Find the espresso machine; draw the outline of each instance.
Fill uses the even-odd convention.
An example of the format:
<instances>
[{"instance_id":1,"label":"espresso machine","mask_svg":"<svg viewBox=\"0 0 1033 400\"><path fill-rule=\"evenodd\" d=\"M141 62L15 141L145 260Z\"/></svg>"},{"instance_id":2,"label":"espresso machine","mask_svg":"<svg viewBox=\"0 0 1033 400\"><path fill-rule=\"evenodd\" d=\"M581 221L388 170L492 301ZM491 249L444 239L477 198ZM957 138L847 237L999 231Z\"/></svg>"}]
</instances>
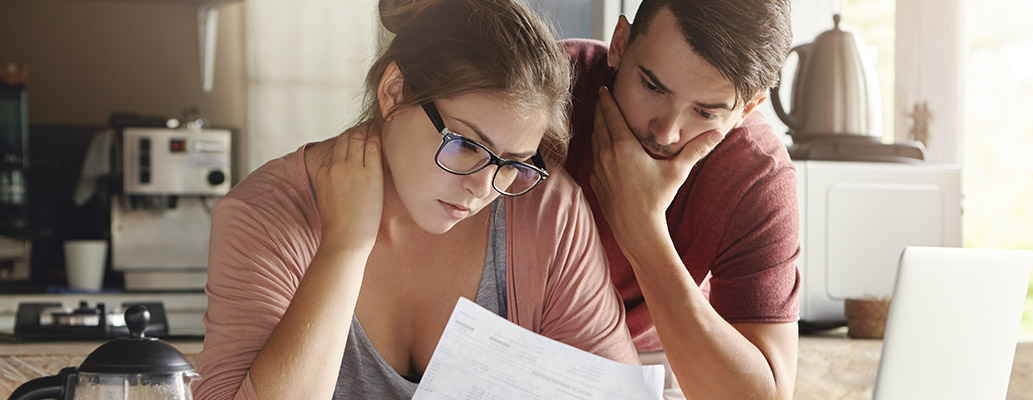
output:
<instances>
[{"instance_id":1,"label":"espresso machine","mask_svg":"<svg viewBox=\"0 0 1033 400\"><path fill-rule=\"evenodd\" d=\"M185 128L177 128L148 126L114 125L115 135L112 167L117 184L111 195L111 263L113 270L124 273L126 291L159 290L202 290L206 282L206 270L212 209L217 201L229 191L231 184L231 130L209 129L200 124L188 123Z\"/></svg>"}]
</instances>

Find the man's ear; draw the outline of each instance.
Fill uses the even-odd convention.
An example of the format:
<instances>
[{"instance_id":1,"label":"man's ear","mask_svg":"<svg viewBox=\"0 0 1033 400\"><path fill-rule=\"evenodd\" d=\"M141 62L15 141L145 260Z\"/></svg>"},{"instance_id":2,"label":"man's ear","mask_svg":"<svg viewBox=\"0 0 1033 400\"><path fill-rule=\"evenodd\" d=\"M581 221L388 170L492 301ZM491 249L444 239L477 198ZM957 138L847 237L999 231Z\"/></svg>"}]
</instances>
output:
<instances>
[{"instance_id":1,"label":"man's ear","mask_svg":"<svg viewBox=\"0 0 1033 400\"><path fill-rule=\"evenodd\" d=\"M615 68L619 66L621 58L630 38L631 24L627 19L625 15L620 15L618 21L611 39L608 54L607 62L610 67Z\"/></svg>"},{"instance_id":2,"label":"man's ear","mask_svg":"<svg viewBox=\"0 0 1033 400\"><path fill-rule=\"evenodd\" d=\"M386 68L384 73L381 78L377 91L377 97L379 104L382 118L389 119L389 115L391 115L394 107L402 101L403 97L404 77L395 62L391 62Z\"/></svg>"},{"instance_id":3,"label":"man's ear","mask_svg":"<svg viewBox=\"0 0 1033 400\"><path fill-rule=\"evenodd\" d=\"M742 113L738 121L735 126L737 127L741 125L750 114L756 110L757 106L763 103L767 98L767 91L761 91L748 101L743 108Z\"/></svg>"}]
</instances>

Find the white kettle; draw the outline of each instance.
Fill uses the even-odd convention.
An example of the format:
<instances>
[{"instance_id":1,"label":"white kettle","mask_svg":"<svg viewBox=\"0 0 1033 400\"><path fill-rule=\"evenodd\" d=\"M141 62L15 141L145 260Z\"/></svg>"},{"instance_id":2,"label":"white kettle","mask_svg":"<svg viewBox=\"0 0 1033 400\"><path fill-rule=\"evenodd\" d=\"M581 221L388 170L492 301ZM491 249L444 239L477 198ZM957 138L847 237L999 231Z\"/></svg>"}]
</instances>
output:
<instances>
[{"instance_id":1,"label":"white kettle","mask_svg":"<svg viewBox=\"0 0 1033 400\"><path fill-rule=\"evenodd\" d=\"M820 34L813 42L797 46L789 52L797 52L799 57L791 92L791 108L787 114L780 100L778 86L771 89L771 99L777 115L789 128L794 141L798 143L827 138L844 139L863 139L867 141L878 141L882 138L881 97L877 77L863 40L858 34L839 28L840 15L833 15L834 28Z\"/></svg>"}]
</instances>

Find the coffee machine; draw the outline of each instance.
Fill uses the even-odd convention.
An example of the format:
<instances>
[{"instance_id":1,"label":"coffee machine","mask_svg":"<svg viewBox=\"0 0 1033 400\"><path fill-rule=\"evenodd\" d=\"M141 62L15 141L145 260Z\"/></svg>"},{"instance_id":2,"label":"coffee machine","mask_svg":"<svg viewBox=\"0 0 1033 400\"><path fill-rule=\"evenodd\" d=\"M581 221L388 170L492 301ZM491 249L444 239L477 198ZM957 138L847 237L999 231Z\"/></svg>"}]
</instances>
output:
<instances>
[{"instance_id":1,"label":"coffee machine","mask_svg":"<svg viewBox=\"0 0 1033 400\"><path fill-rule=\"evenodd\" d=\"M27 69L24 64L11 64L3 66L0 82L0 281L27 281L30 277L30 266L31 244L29 229L29 220L27 180L28 162L28 118L27 93L25 85Z\"/></svg>"},{"instance_id":2,"label":"coffee machine","mask_svg":"<svg viewBox=\"0 0 1033 400\"><path fill-rule=\"evenodd\" d=\"M209 129L191 122L185 128L121 125L112 124L116 131L112 164L116 184L111 197L111 264L113 269L124 273L126 290L202 290L205 284L211 213L215 203L230 190L231 182L231 130Z\"/></svg>"}]
</instances>

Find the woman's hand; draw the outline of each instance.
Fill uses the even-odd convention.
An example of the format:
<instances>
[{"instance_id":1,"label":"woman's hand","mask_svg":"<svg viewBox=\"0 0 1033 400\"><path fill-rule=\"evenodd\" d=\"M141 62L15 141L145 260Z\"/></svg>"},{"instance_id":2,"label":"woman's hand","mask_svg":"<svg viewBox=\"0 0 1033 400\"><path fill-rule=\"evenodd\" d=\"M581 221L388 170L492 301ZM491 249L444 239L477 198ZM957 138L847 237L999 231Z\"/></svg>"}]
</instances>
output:
<instances>
[{"instance_id":1,"label":"woman's hand","mask_svg":"<svg viewBox=\"0 0 1033 400\"><path fill-rule=\"evenodd\" d=\"M334 139L319 168L313 185L322 226L322 241L342 246L346 249L368 253L372 251L381 220L383 204L383 173L381 163L381 144L380 137L371 133L367 126L358 126L343 133Z\"/></svg>"}]
</instances>

